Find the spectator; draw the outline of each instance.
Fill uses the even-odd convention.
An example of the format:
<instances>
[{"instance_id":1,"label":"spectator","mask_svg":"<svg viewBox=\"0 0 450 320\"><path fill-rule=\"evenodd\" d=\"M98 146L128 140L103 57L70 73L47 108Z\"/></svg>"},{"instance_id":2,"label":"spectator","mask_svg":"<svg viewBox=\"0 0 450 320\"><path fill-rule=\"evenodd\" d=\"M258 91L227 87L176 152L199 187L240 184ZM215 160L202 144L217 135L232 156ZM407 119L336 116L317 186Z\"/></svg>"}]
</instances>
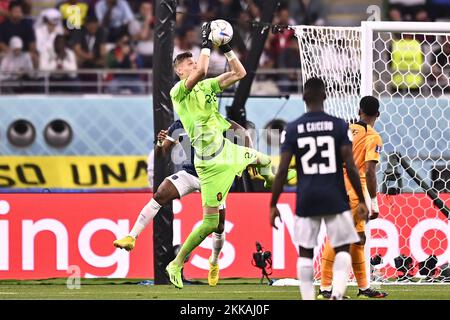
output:
<instances>
[{"instance_id":1,"label":"spectator","mask_svg":"<svg viewBox=\"0 0 450 320\"><path fill-rule=\"evenodd\" d=\"M238 19L241 12L242 12L242 8L241 4L239 0L219 0L217 15L217 18L226 20L232 24L234 24L237 19Z\"/></svg>"},{"instance_id":2,"label":"spectator","mask_svg":"<svg viewBox=\"0 0 450 320\"><path fill-rule=\"evenodd\" d=\"M217 16L219 1L217 0L185 0L183 5L188 15L183 15L183 21L180 27L183 29L188 28L199 26L206 21L210 21L214 20Z\"/></svg>"},{"instance_id":3,"label":"spectator","mask_svg":"<svg viewBox=\"0 0 450 320\"><path fill-rule=\"evenodd\" d=\"M31 16L34 17L38 18L43 10L50 8L56 8L58 2L60 2L60 0L48 0L32 1L33 0L29 1L32 2L32 6L30 7L31 11Z\"/></svg>"},{"instance_id":4,"label":"spectator","mask_svg":"<svg viewBox=\"0 0 450 320\"><path fill-rule=\"evenodd\" d=\"M300 68L298 45L294 36L295 32L289 29L283 29L271 37L271 55L275 62L276 68ZM297 89L296 85L292 86L287 84L292 82L296 84L297 75L295 72L288 75L284 74L279 76L280 84L280 90L289 92L298 90ZM280 7L276 17L276 23L282 25L292 25L296 23L290 17L288 7Z\"/></svg>"},{"instance_id":5,"label":"spectator","mask_svg":"<svg viewBox=\"0 0 450 320\"><path fill-rule=\"evenodd\" d=\"M19 0L22 6L24 17L25 15L25 19L28 19L32 23L37 15L33 15L33 0Z\"/></svg>"},{"instance_id":6,"label":"spectator","mask_svg":"<svg viewBox=\"0 0 450 320\"><path fill-rule=\"evenodd\" d=\"M73 0L62 1L58 6L58 8L62 16L64 25L70 30L80 30L84 24L87 16L89 12L89 8L88 4L83 1Z\"/></svg>"},{"instance_id":7,"label":"spectator","mask_svg":"<svg viewBox=\"0 0 450 320\"><path fill-rule=\"evenodd\" d=\"M247 54L247 48L249 48L251 43L251 32L250 25L249 21L251 20L249 13L246 11L242 11L237 22L233 28L234 32L231 45L239 54L241 61L245 61Z\"/></svg>"},{"instance_id":8,"label":"spectator","mask_svg":"<svg viewBox=\"0 0 450 320\"><path fill-rule=\"evenodd\" d=\"M294 19L296 24L300 25L313 25L322 26L326 24L326 10L322 0L292 0L287 2L289 11Z\"/></svg>"},{"instance_id":9,"label":"spectator","mask_svg":"<svg viewBox=\"0 0 450 320\"><path fill-rule=\"evenodd\" d=\"M200 53L200 48L198 44L197 44L199 37L196 31L192 26L186 30L179 30L175 38L175 43L173 55L173 58L180 53L184 52L189 51L193 54L193 57L199 57Z\"/></svg>"},{"instance_id":10,"label":"spectator","mask_svg":"<svg viewBox=\"0 0 450 320\"><path fill-rule=\"evenodd\" d=\"M97 68L101 68L105 67L106 49L105 35L100 27L97 18L94 16L89 16L86 20L84 27L76 34L74 50L77 56L78 64L82 69Z\"/></svg>"},{"instance_id":11,"label":"spectator","mask_svg":"<svg viewBox=\"0 0 450 320\"><path fill-rule=\"evenodd\" d=\"M89 6L91 8L95 8L96 5L99 0L85 0L85 1Z\"/></svg>"},{"instance_id":12,"label":"spectator","mask_svg":"<svg viewBox=\"0 0 450 320\"><path fill-rule=\"evenodd\" d=\"M10 1L11 0L0 0L0 23L4 22L8 17L9 13L8 9Z\"/></svg>"},{"instance_id":13,"label":"spectator","mask_svg":"<svg viewBox=\"0 0 450 320\"><path fill-rule=\"evenodd\" d=\"M444 19L448 20L450 17L450 0L430 0L429 3L429 12L430 18L432 21L436 21L438 19Z\"/></svg>"},{"instance_id":14,"label":"spectator","mask_svg":"<svg viewBox=\"0 0 450 320\"><path fill-rule=\"evenodd\" d=\"M128 3L134 15L140 14L139 13L141 4L144 2L152 2L152 0L127 0Z\"/></svg>"},{"instance_id":15,"label":"spectator","mask_svg":"<svg viewBox=\"0 0 450 320\"><path fill-rule=\"evenodd\" d=\"M23 80L31 80L31 73L34 69L31 57L29 53L22 51L23 47L23 41L18 36L13 36L10 40L9 44L10 52L5 56L1 62L0 69L1 73L0 78L3 81L7 81L12 84L12 87L6 86L8 92L21 93L25 92L27 88L19 84Z\"/></svg>"},{"instance_id":16,"label":"spectator","mask_svg":"<svg viewBox=\"0 0 450 320\"><path fill-rule=\"evenodd\" d=\"M4 21L5 21L9 14L8 10L9 6L9 4L13 1L11 0L0 0L0 23ZM22 7L24 15L27 18L31 18L32 0L17 0L17 2L19 2Z\"/></svg>"},{"instance_id":17,"label":"spectator","mask_svg":"<svg viewBox=\"0 0 450 320\"><path fill-rule=\"evenodd\" d=\"M261 16L261 12L263 8L264 3L263 1L265 0L249 0L242 2L241 3L243 11L241 12L248 12L252 19L257 20L259 20Z\"/></svg>"},{"instance_id":18,"label":"spectator","mask_svg":"<svg viewBox=\"0 0 450 320\"><path fill-rule=\"evenodd\" d=\"M121 36L117 42L116 47L109 52L107 59L107 67L111 69L137 69L138 65L137 56L132 50L129 37L126 34ZM139 76L135 74L127 74L115 74L109 83L106 91L109 93L116 94L126 91L136 94L140 94L144 93L144 88Z\"/></svg>"},{"instance_id":19,"label":"spectator","mask_svg":"<svg viewBox=\"0 0 450 320\"><path fill-rule=\"evenodd\" d=\"M35 33L32 26L29 22L24 19L23 14L22 6L20 2L16 1L12 1L9 5L9 19L0 24L0 53L4 54L9 52L10 50L7 44L13 36L17 36L22 39L24 51L29 52L32 58L34 65L38 65L38 54L36 48L36 42Z\"/></svg>"},{"instance_id":20,"label":"spectator","mask_svg":"<svg viewBox=\"0 0 450 320\"><path fill-rule=\"evenodd\" d=\"M283 59L286 57L282 57L287 49L291 47L292 43L296 41L294 37L295 31L288 29L283 29L272 37L271 42L272 53L273 57L278 57L277 62L277 67L280 64L284 64ZM290 18L289 11L287 7L281 7L278 11L275 21L276 24L285 25L292 25L296 23ZM298 56L295 58L298 59Z\"/></svg>"},{"instance_id":21,"label":"spectator","mask_svg":"<svg viewBox=\"0 0 450 320\"><path fill-rule=\"evenodd\" d=\"M43 52L40 58L40 70L45 71L68 71L63 73L59 72L50 74L50 82L72 82L72 84L58 85L51 87L51 92L77 92L80 87L76 85L77 79L78 81L76 72L77 70L76 58L74 52L66 46L66 41L64 35L56 35L54 42L54 49L50 54L46 51Z\"/></svg>"},{"instance_id":22,"label":"spectator","mask_svg":"<svg viewBox=\"0 0 450 320\"><path fill-rule=\"evenodd\" d=\"M137 46L136 51L140 58L142 62L142 68L152 68L153 50L154 46L153 37L153 31L152 29L154 24L153 7L152 3L148 1L142 2L137 16L135 21L130 24L129 32L133 36L133 40L137 42Z\"/></svg>"},{"instance_id":23,"label":"spectator","mask_svg":"<svg viewBox=\"0 0 450 320\"><path fill-rule=\"evenodd\" d=\"M430 62L432 73L433 82L438 84L438 89L444 89L448 90L450 85L449 81L450 73L450 36L446 36L443 45L438 47L431 56L432 58ZM431 84L430 87L434 87Z\"/></svg>"},{"instance_id":24,"label":"spectator","mask_svg":"<svg viewBox=\"0 0 450 320\"><path fill-rule=\"evenodd\" d=\"M390 19L394 21L428 21L428 16L426 8L426 0L389 0L389 10L388 14Z\"/></svg>"},{"instance_id":25,"label":"spectator","mask_svg":"<svg viewBox=\"0 0 450 320\"><path fill-rule=\"evenodd\" d=\"M134 18L133 14L129 5L125 0L100 0L96 5L95 10L97 17L101 24L107 31L107 42L116 42L128 27L128 25Z\"/></svg>"},{"instance_id":26,"label":"spectator","mask_svg":"<svg viewBox=\"0 0 450 320\"><path fill-rule=\"evenodd\" d=\"M53 8L48 8L50 9L46 9L42 12L40 17L35 25L36 43L37 49L40 55L46 50L49 55L53 50L53 44L55 39L57 35L62 35L64 32L62 26L61 19L61 15L58 10Z\"/></svg>"},{"instance_id":27,"label":"spectator","mask_svg":"<svg viewBox=\"0 0 450 320\"><path fill-rule=\"evenodd\" d=\"M195 1L191 0L190 2L196 2L199 4L199 8L200 20L201 18L200 24L204 21L211 21L217 18L217 14L218 0L203 0Z\"/></svg>"},{"instance_id":28,"label":"spectator","mask_svg":"<svg viewBox=\"0 0 450 320\"><path fill-rule=\"evenodd\" d=\"M416 92L421 86L424 80L421 72L424 63L424 59L420 43L412 34L403 34L401 39L393 39L391 56L392 64L392 82L394 90L399 90L403 92Z\"/></svg>"}]
</instances>

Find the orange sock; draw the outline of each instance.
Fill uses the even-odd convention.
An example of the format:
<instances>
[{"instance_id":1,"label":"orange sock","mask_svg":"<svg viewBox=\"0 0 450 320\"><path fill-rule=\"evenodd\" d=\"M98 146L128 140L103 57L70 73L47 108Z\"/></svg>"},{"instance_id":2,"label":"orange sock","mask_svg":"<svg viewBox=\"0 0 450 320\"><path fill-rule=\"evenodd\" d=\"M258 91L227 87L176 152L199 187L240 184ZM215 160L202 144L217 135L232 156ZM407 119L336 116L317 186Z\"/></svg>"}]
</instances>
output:
<instances>
[{"instance_id":1,"label":"orange sock","mask_svg":"<svg viewBox=\"0 0 450 320\"><path fill-rule=\"evenodd\" d=\"M369 287L367 279L365 260L364 245L350 244L350 253L352 261L353 272L357 281L358 286L361 290L365 290Z\"/></svg>"},{"instance_id":2,"label":"orange sock","mask_svg":"<svg viewBox=\"0 0 450 320\"><path fill-rule=\"evenodd\" d=\"M333 266L335 257L335 252L328 241L327 241L324 248L322 255L321 264L321 287L320 285L321 290L331 291L332 287L333 270Z\"/></svg>"}]
</instances>

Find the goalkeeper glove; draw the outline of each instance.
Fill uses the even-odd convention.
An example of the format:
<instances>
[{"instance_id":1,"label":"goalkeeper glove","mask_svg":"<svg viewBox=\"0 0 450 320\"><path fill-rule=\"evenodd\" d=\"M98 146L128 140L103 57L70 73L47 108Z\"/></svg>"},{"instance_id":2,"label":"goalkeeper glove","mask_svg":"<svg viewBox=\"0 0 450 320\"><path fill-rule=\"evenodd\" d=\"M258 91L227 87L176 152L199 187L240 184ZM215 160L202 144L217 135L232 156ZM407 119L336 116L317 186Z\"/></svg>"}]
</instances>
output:
<instances>
[{"instance_id":1,"label":"goalkeeper glove","mask_svg":"<svg viewBox=\"0 0 450 320\"><path fill-rule=\"evenodd\" d=\"M211 26L211 22L204 22L201 28L202 39L201 48L206 48L211 50L212 48L212 42L210 38L211 29L210 24Z\"/></svg>"},{"instance_id":2,"label":"goalkeeper glove","mask_svg":"<svg viewBox=\"0 0 450 320\"><path fill-rule=\"evenodd\" d=\"M237 57L229 44L225 44L220 46L219 47L219 48L225 56L229 62L232 60L237 58Z\"/></svg>"},{"instance_id":3,"label":"goalkeeper glove","mask_svg":"<svg viewBox=\"0 0 450 320\"><path fill-rule=\"evenodd\" d=\"M232 49L231 47L228 43L220 46L219 47L219 48L223 54L225 54L231 51Z\"/></svg>"}]
</instances>

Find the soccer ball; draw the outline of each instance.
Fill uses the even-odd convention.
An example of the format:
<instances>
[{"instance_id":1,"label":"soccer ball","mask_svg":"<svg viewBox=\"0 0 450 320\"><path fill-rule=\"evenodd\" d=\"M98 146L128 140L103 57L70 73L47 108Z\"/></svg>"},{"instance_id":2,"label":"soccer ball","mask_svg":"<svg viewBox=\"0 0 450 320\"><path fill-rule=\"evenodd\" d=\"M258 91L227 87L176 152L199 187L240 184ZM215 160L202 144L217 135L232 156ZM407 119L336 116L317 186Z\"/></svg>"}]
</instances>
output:
<instances>
[{"instance_id":1,"label":"soccer ball","mask_svg":"<svg viewBox=\"0 0 450 320\"><path fill-rule=\"evenodd\" d=\"M220 46L226 44L232 39L233 33L233 29L230 23L229 23L225 20L219 19L211 22L211 40L215 46Z\"/></svg>"}]
</instances>

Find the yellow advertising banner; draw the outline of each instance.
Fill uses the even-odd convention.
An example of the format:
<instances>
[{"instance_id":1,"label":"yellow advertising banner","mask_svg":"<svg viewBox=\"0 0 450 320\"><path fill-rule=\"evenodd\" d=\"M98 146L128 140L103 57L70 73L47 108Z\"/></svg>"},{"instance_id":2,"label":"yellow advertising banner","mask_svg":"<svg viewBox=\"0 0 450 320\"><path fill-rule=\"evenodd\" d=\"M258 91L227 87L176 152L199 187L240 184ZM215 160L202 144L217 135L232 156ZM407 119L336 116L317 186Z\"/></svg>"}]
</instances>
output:
<instances>
[{"instance_id":1,"label":"yellow advertising banner","mask_svg":"<svg viewBox=\"0 0 450 320\"><path fill-rule=\"evenodd\" d=\"M147 156L0 156L0 188L50 188L73 189L144 188L148 188L147 165Z\"/></svg>"}]
</instances>

